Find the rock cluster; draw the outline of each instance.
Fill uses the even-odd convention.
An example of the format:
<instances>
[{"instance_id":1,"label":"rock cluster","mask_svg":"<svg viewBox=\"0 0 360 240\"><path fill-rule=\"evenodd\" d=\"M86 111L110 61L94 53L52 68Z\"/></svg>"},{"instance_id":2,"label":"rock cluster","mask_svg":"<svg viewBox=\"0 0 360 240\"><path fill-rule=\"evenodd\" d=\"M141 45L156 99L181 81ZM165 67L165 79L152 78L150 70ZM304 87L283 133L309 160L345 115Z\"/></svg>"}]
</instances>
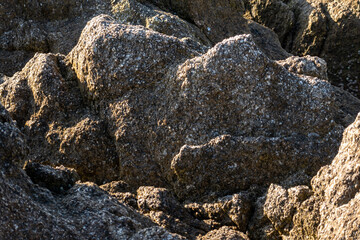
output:
<instances>
[{"instance_id":1,"label":"rock cluster","mask_svg":"<svg viewBox=\"0 0 360 240\"><path fill-rule=\"evenodd\" d=\"M360 2L356 0L337 0L333 1L325 0L292 0L288 1L280 0L261 1L251 0L246 0L246 17L264 25L275 31L279 37L283 47L288 51L296 55L315 55L323 58L327 61L329 68L329 78L332 83L350 90L354 94L359 96L360 57L359 59L360 39Z\"/></svg>"},{"instance_id":2,"label":"rock cluster","mask_svg":"<svg viewBox=\"0 0 360 240\"><path fill-rule=\"evenodd\" d=\"M10 235L17 239L270 239L348 239L360 237L358 229L359 164L357 151L360 122L360 100L333 84L337 67L347 66L352 70L357 61L343 65L354 55L342 55L339 66L333 65L333 44L345 44L329 32L323 35L323 26L328 31L341 22L340 33L349 23L358 28L357 3L301 0L283 1L220 1L151 0L84 1L69 0L62 3L51 1L0 3L0 16L6 23L0 25L0 65L6 75L0 74L0 208L0 239ZM351 74L344 84L357 79ZM353 50L357 40L353 39L349 48ZM287 50L300 56L291 56L281 46ZM321 42L321 52L315 52ZM348 10L340 11L345 6L349 6ZM347 34L357 34L355 30Z\"/></svg>"}]
</instances>

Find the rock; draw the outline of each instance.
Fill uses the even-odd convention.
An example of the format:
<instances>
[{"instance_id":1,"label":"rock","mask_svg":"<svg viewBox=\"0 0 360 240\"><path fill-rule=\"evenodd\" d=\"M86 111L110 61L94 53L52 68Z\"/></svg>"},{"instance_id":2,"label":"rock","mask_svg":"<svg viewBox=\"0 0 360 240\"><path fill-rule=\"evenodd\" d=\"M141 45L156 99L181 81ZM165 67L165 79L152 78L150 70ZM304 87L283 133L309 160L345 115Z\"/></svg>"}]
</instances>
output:
<instances>
[{"instance_id":1,"label":"rock","mask_svg":"<svg viewBox=\"0 0 360 240\"><path fill-rule=\"evenodd\" d=\"M311 190L306 186L299 186L291 188L287 190L278 185L271 185L269 188L264 206L264 210L265 216L269 218L272 223L277 231L284 235L288 235L291 229L293 216L298 208L299 208L301 203L312 195Z\"/></svg>"},{"instance_id":2,"label":"rock","mask_svg":"<svg viewBox=\"0 0 360 240\"><path fill-rule=\"evenodd\" d=\"M257 45L266 55L272 59L284 59L290 56L281 46L278 38L274 32L267 28L253 21L243 18L243 15L246 9L243 1L236 0L228 1L203 1L197 0L193 1L183 0L143 0L140 2L150 2L163 9L176 12L179 16L193 23L210 39L213 44L220 42L225 39L241 34L252 34Z\"/></svg>"},{"instance_id":3,"label":"rock","mask_svg":"<svg viewBox=\"0 0 360 240\"><path fill-rule=\"evenodd\" d=\"M243 233L233 229L225 226L221 228L216 230L213 230L208 233L200 238L198 239L205 240L245 240L249 240L248 236Z\"/></svg>"},{"instance_id":4,"label":"rock","mask_svg":"<svg viewBox=\"0 0 360 240\"><path fill-rule=\"evenodd\" d=\"M170 66L184 61L199 54L177 38L164 35L144 28L140 26L131 26L118 24L110 16L100 15L89 22L83 31L80 40L74 49L69 53L68 58L72 64L84 92L90 100L98 101L119 98L130 90L137 87L145 87L155 83L165 76L165 74ZM105 58L110 59L105 62L102 60Z\"/></svg>"},{"instance_id":5,"label":"rock","mask_svg":"<svg viewBox=\"0 0 360 240\"><path fill-rule=\"evenodd\" d=\"M290 7L285 3L283 3L287 1L277 0L262 1L250 0L245 1L246 10L249 11L244 15L248 18L250 18L259 23L268 27L273 30L278 36L281 43L286 43L289 33L292 29L296 22L295 15Z\"/></svg>"},{"instance_id":6,"label":"rock","mask_svg":"<svg viewBox=\"0 0 360 240\"><path fill-rule=\"evenodd\" d=\"M7 78L0 86L1 101L26 135L28 139L28 144L31 150L26 159L38 162L58 166L63 165L67 167L75 168L83 180L90 180L100 183L114 179L118 177L117 162L117 156L109 136L106 132L106 124L97 117L90 113L84 104L79 89L70 69L68 71L62 55L44 54L37 54L24 68L21 72L16 73L12 78Z\"/></svg>"},{"instance_id":7,"label":"rock","mask_svg":"<svg viewBox=\"0 0 360 240\"><path fill-rule=\"evenodd\" d=\"M253 21L249 20L248 21L249 33L252 35L254 40L256 44L270 59L277 60L282 60L292 56L291 54L285 51L282 47L277 35L270 29Z\"/></svg>"},{"instance_id":8,"label":"rock","mask_svg":"<svg viewBox=\"0 0 360 240\"><path fill-rule=\"evenodd\" d=\"M118 170L117 155L115 151L113 143L106 131L106 124L98 118L90 116L86 116L75 125L64 129L51 129L46 135L47 138L59 134L60 143L58 151L54 153L56 154L60 153L62 158L59 162L70 167L76 168L83 180L90 180L99 183L107 182L118 178Z\"/></svg>"},{"instance_id":9,"label":"rock","mask_svg":"<svg viewBox=\"0 0 360 240\"><path fill-rule=\"evenodd\" d=\"M311 55L315 55L325 59L328 64L329 69L328 73L330 82L338 86L343 87L359 97L359 67L360 63L358 51L360 47L360 15L359 11L360 7L360 2L348 0L346 1L294 0L288 1L279 0L263 1L247 0L245 5L246 11L245 17L253 20L268 27L276 32L280 39L282 45L287 51L299 56Z\"/></svg>"},{"instance_id":10,"label":"rock","mask_svg":"<svg viewBox=\"0 0 360 240\"><path fill-rule=\"evenodd\" d=\"M318 57L307 56L303 57L294 56L288 58L284 60L277 61L280 65L284 66L288 71L297 74L304 75L318 78L328 80L327 71L327 63L322 59Z\"/></svg>"},{"instance_id":11,"label":"rock","mask_svg":"<svg viewBox=\"0 0 360 240\"><path fill-rule=\"evenodd\" d=\"M189 209L192 215L196 217L197 219L204 220L204 222L211 222L212 229L215 225L220 226L236 226L239 231L245 232L248 224L250 215L252 210L251 207L251 198L248 193L243 192L241 193L227 196L219 198L215 201L207 201L203 204L195 203L186 204L185 208Z\"/></svg>"},{"instance_id":12,"label":"rock","mask_svg":"<svg viewBox=\"0 0 360 240\"><path fill-rule=\"evenodd\" d=\"M0 26L0 72L10 76L22 69L27 61L37 52L47 53L47 52L67 54L76 44L83 28L90 19L95 16L101 14L111 14L122 23L135 24L141 24L148 28L170 35L178 37L190 42L199 50L205 51L207 49L201 44L210 45L210 42L204 34L195 26L187 22L172 14L157 9L153 6L145 6L133 0L111 1L107 1L93 0L84 2L79 0L68 0L64 1L60 4L55 1L44 2L37 0L27 3L17 0L12 3L3 3L0 7L0 19L2 20Z\"/></svg>"},{"instance_id":13,"label":"rock","mask_svg":"<svg viewBox=\"0 0 360 240\"><path fill-rule=\"evenodd\" d=\"M145 215L150 217L155 223L171 232L180 234L187 237L191 239L195 239L199 234L204 234L204 230L206 230L207 226L198 220L194 219L178 201L173 197L169 191L164 188L144 187L140 187L137 192L138 205L140 212L145 213Z\"/></svg>"},{"instance_id":14,"label":"rock","mask_svg":"<svg viewBox=\"0 0 360 240\"><path fill-rule=\"evenodd\" d=\"M0 74L0 121L0 213L0 239L11 236L17 239L68 239L248 239L313 238L328 239L349 238L351 234L357 235L357 219L358 192L357 135L360 116L345 134L340 151L332 164L325 167L337 153L344 128L353 121L360 108L360 100L327 82L326 63L318 57L292 57L279 48L279 42L272 31L242 16L249 7L248 1L218 2L152 1L156 6L147 1L123 0L94 6L94 13L110 11L120 22L107 15L99 15L87 23L77 44L68 55L36 53L23 69L10 77ZM41 6L34 2L34 8L40 7L44 13L37 16L26 11L28 19L19 28L24 35L11 31L13 22L4 23L0 37L4 52L11 54L15 51L48 51L49 36L42 16L51 16L49 24L63 18L49 13L53 2ZM287 12L276 20L274 25L291 18L291 11L297 8L294 1L281 2L273 0L263 6ZM291 38L285 34L293 26L290 20L289 25L275 31L284 32L282 41ZM175 15L164 12L167 7L193 23L187 23ZM10 4L0 4L0 18L4 6L9 9ZM215 26L218 17L225 26ZM327 16L325 8L317 17ZM294 20L304 17L294 13ZM15 19L10 10L8 19ZM242 32L247 33L222 40ZM202 32L211 26L210 33ZM26 160L25 172L21 169ZM76 171L82 181L77 181ZM235 27L234 19L240 23Z\"/></svg>"},{"instance_id":15,"label":"rock","mask_svg":"<svg viewBox=\"0 0 360 240\"><path fill-rule=\"evenodd\" d=\"M111 182L100 186L100 188L110 193L124 192L128 192L129 190L129 186L126 182L122 181L113 181Z\"/></svg>"},{"instance_id":16,"label":"rock","mask_svg":"<svg viewBox=\"0 0 360 240\"><path fill-rule=\"evenodd\" d=\"M25 166L24 165L24 170L34 183L46 188L56 193L62 193L66 191L72 187L80 178L76 171L73 169L66 168L63 166L52 168L49 166L45 166L35 162L27 162Z\"/></svg>"},{"instance_id":17,"label":"rock","mask_svg":"<svg viewBox=\"0 0 360 240\"><path fill-rule=\"evenodd\" d=\"M37 1L30 3L25 3L3 4L0 13L0 19L4 19L0 27L0 49L1 55L0 60L1 72L9 76L20 70L31 57L37 52L47 52L67 54L75 45L86 22L96 15L103 14L112 15L122 23L137 25L141 25L159 32L181 38L198 51L205 52L212 43L216 43L226 38L244 33L254 33L255 40L258 44L267 54L275 59L283 59L290 55L281 48L277 36L271 30L243 18L242 13L244 9L242 1L227 3L223 2L218 3L195 1L180 1L170 4L177 12L184 13L179 15L190 21L184 20L177 16L168 12L164 12L148 2L131 0L107 1L92 0L84 3L78 0L67 0L60 5L54 1L44 3ZM162 7L170 5L152 1ZM29 12L28 8L34 10Z\"/></svg>"},{"instance_id":18,"label":"rock","mask_svg":"<svg viewBox=\"0 0 360 240\"><path fill-rule=\"evenodd\" d=\"M0 62L0 68L2 73L11 76L17 71L21 69L30 58L37 52L50 52L67 54L73 47L76 43L80 35L82 29L89 20L96 15L102 13L110 13L112 8L110 1L92 0L86 2L79 0L67 0L60 2L53 0L48 1L36 0L28 2L21 0L16 0L2 3L0 7L0 17L1 21L0 28L0 51L7 55L1 55ZM13 56L17 58L17 65L11 65Z\"/></svg>"},{"instance_id":19,"label":"rock","mask_svg":"<svg viewBox=\"0 0 360 240\"><path fill-rule=\"evenodd\" d=\"M265 195L258 197L256 201L254 202L253 207L254 210L248 226L249 237L252 239L267 240L280 240L282 239L280 234L276 230L274 226L269 219L265 214L264 210L264 206L266 199L266 195Z\"/></svg>"},{"instance_id":20,"label":"rock","mask_svg":"<svg viewBox=\"0 0 360 240\"><path fill-rule=\"evenodd\" d=\"M320 223L318 227L317 236L322 239L330 239L343 238L347 239L351 237L358 238L360 235L359 229L356 227L359 223L359 179L360 173L359 169L358 148L359 143L357 140L359 134L360 120L359 114L354 123L347 128L343 136L343 139L338 154L330 165L323 167L313 179L311 183L316 197L319 202Z\"/></svg>"},{"instance_id":21,"label":"rock","mask_svg":"<svg viewBox=\"0 0 360 240\"><path fill-rule=\"evenodd\" d=\"M4 165L3 159L1 159L0 174L0 209L1 213L0 220L0 238L4 239L9 236L15 239L62 239L66 238L73 239L143 239L147 236L152 236L152 239L161 239L165 237L168 239L183 239L183 237L172 234L156 226L148 219L142 216L130 208L122 204L107 194L93 183L77 183L72 188L60 195L54 195L47 189L43 188L38 185L33 183L23 170L11 163ZM57 176L66 177L66 170L52 169L49 167L41 166L37 169L39 176L32 172L39 180L50 184L51 177L54 177L54 172ZM13 152L19 152L22 146L13 145L12 143L16 138L15 131L13 137L8 137L4 145L9 147L12 146L11 150L19 149ZM52 182L55 183L47 186L55 187L56 182ZM11 156L15 161L15 155ZM3 151L3 144L0 149Z\"/></svg>"},{"instance_id":22,"label":"rock","mask_svg":"<svg viewBox=\"0 0 360 240\"><path fill-rule=\"evenodd\" d=\"M214 139L206 144L198 146L184 146L174 158L171 165L175 172L177 179L175 190L179 197L184 197L206 195L212 192L218 194L224 194L223 189L230 193L240 189L247 189L256 184L262 185L266 182L279 182L284 180L284 172L286 168L288 176L302 170L311 175L315 174L314 170L319 168L328 154L320 155L316 149L325 149L325 145L323 145L315 138L301 136L285 138L268 138L264 137L244 138L236 138L226 135ZM291 153L291 161L282 160ZM200 163L207 162L206 166ZM303 146L299 145L301 141Z\"/></svg>"},{"instance_id":23,"label":"rock","mask_svg":"<svg viewBox=\"0 0 360 240\"><path fill-rule=\"evenodd\" d=\"M24 163L24 159L27 153L28 149L23 135L16 126L6 109L0 104L0 166L11 164L15 164L19 167L22 167Z\"/></svg>"},{"instance_id":24,"label":"rock","mask_svg":"<svg viewBox=\"0 0 360 240\"><path fill-rule=\"evenodd\" d=\"M357 227L359 222L359 197L359 179L360 173L359 169L358 148L358 139L360 123L360 116L359 114L354 123L347 128L344 134L342 142L338 153L331 164L321 168L311 182L312 192L305 186L298 186L286 190L280 186L271 185L266 196L266 201L264 205L264 213L272 223L277 231L282 235L292 239L338 239L342 238L347 239L360 237L360 233Z\"/></svg>"},{"instance_id":25,"label":"rock","mask_svg":"<svg viewBox=\"0 0 360 240\"><path fill-rule=\"evenodd\" d=\"M173 10L185 19L191 19L208 37L213 43L219 42L226 38L236 35L246 33L247 27L247 21L242 16L241 12L245 11L241 1L203 1L195 0L197 1L179 0L152 0L153 3L161 8Z\"/></svg>"},{"instance_id":26,"label":"rock","mask_svg":"<svg viewBox=\"0 0 360 240\"><path fill-rule=\"evenodd\" d=\"M275 62L266 57L257 47L249 35L238 36L220 43L203 55L184 42L174 37L163 35L139 26L120 25L107 16L100 16L93 19L84 30L78 44L65 59L71 63L79 82L86 104L91 106L91 110L108 126L108 132L114 140L119 161L119 176L135 189L141 184L169 187L171 184L179 198L204 196L214 190L222 195L249 188L254 183L261 185L279 181L305 168L308 174L313 174L334 156L342 128L338 123L351 114L338 115L339 108L334 101L334 89L326 81L314 78L303 78L291 74ZM227 171L227 167L218 167L224 160L217 162L217 155L222 156L233 171ZM204 159L209 159L209 168L198 164ZM194 159L192 151L200 151ZM205 187L211 181L211 187ZM238 148L243 151L233 151ZM246 155L246 149L251 149Z\"/></svg>"},{"instance_id":27,"label":"rock","mask_svg":"<svg viewBox=\"0 0 360 240\"><path fill-rule=\"evenodd\" d=\"M165 239L174 240L182 240L187 239L179 235L175 234L171 234L162 228L156 227L150 227L152 228L148 228L141 230L130 239L133 240L161 240Z\"/></svg>"},{"instance_id":28,"label":"rock","mask_svg":"<svg viewBox=\"0 0 360 240\"><path fill-rule=\"evenodd\" d=\"M133 25L141 25L147 28L170 36L174 36L180 39L185 39L193 44L195 48L201 51L207 50L206 46L211 46L211 43L205 35L194 25L182 19L175 15L168 12L163 11L150 4L142 4L134 0L122 0L113 6L113 12L114 18L118 20L121 23Z\"/></svg>"}]
</instances>

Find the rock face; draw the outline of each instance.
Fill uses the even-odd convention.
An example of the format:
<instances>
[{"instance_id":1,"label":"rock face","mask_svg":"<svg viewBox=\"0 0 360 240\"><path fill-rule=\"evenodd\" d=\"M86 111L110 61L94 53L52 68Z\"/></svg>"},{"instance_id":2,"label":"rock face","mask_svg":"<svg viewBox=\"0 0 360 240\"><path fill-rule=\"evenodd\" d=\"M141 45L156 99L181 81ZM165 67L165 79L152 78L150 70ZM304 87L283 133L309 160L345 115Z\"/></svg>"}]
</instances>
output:
<instances>
[{"instance_id":1,"label":"rock face","mask_svg":"<svg viewBox=\"0 0 360 240\"><path fill-rule=\"evenodd\" d=\"M59 239L89 239L95 237L101 239L157 239L182 239L182 237L171 234L156 226L147 219L108 195L93 183L83 183L75 184L70 190L62 189L61 195L55 195L45 188L33 183L27 175L18 166L25 155L24 149L26 148L25 141L4 108L0 104L1 110L0 126L1 136L0 183L0 192L1 196L0 203L1 217L0 238L11 236L15 239L42 239L46 238ZM48 187L52 190L59 190L58 183L67 179L70 170L54 169L43 166L36 166L32 164L27 166L26 170L36 182L46 181L42 186ZM32 170L36 168L40 169L37 176ZM49 182L57 180L53 184ZM10 131L12 135L7 135Z\"/></svg>"},{"instance_id":2,"label":"rock face","mask_svg":"<svg viewBox=\"0 0 360 240\"><path fill-rule=\"evenodd\" d=\"M68 53L76 43L83 27L92 17L98 14L111 11L111 6L110 1L96 0L85 1L79 0L68 0L62 1L52 0L48 1L38 0L31 1L17 0L2 1L0 5L0 19L2 23L0 27L0 66L1 72L9 76L13 75L16 71L20 70L31 57L37 52Z\"/></svg>"},{"instance_id":3,"label":"rock face","mask_svg":"<svg viewBox=\"0 0 360 240\"><path fill-rule=\"evenodd\" d=\"M27 152L27 147L23 135L15 125L5 108L0 104L0 158L1 164L13 163L21 167L24 163L23 159Z\"/></svg>"},{"instance_id":4,"label":"rock face","mask_svg":"<svg viewBox=\"0 0 360 240\"><path fill-rule=\"evenodd\" d=\"M271 221L277 231L291 239L356 239L360 237L360 233L358 228L359 222L359 166L358 147L359 143L358 139L360 123L360 116L358 116L354 123L346 129L338 154L330 165L323 167L311 181L312 191L306 186L299 186L288 189L287 190L280 186L272 185L269 189L264 207L264 213Z\"/></svg>"},{"instance_id":5,"label":"rock face","mask_svg":"<svg viewBox=\"0 0 360 240\"><path fill-rule=\"evenodd\" d=\"M247 5L247 12L246 17L265 25L275 31L279 37L283 47L288 51L296 55L315 55L323 58L327 61L329 68L329 79L334 85L342 86L359 97L360 65L359 55L360 43L360 2L349 0L344 1L312 0L293 0L289 1L277 0L265 1L247 0L245 5Z\"/></svg>"},{"instance_id":6,"label":"rock face","mask_svg":"<svg viewBox=\"0 0 360 240\"><path fill-rule=\"evenodd\" d=\"M10 76L0 74L0 210L0 239L10 235L17 239L297 239L345 239L358 238L358 206L359 179L357 154L360 100L328 82L333 76L331 63L314 56L293 56L280 47L280 42L288 48L307 49L304 54L315 50L319 40L325 44L317 55L329 56L331 32L322 35L323 26L335 26L329 20L330 13L344 4L354 7L351 3L290 1L235 1L133 0L96 1L65 1L0 3L0 18L8 21L0 26L0 52L6 52L0 59L7 59L10 52L20 64L21 53L32 57L22 70ZM21 12L23 4L35 10ZM255 22L267 25L279 35L280 41L273 31ZM343 130L352 123L345 133L340 147ZM307 48L313 33L316 38Z\"/></svg>"},{"instance_id":7,"label":"rock face","mask_svg":"<svg viewBox=\"0 0 360 240\"><path fill-rule=\"evenodd\" d=\"M175 12L183 18L195 24L207 37L213 44L220 42L225 39L241 34L252 34L256 43L268 57L278 60L290 56L290 54L283 50L280 44L278 37L269 29L255 22L243 18L246 9L243 1L207 1L197 0L193 1L183 0L141 0L142 3L150 2L163 9Z\"/></svg>"},{"instance_id":8,"label":"rock face","mask_svg":"<svg viewBox=\"0 0 360 240\"><path fill-rule=\"evenodd\" d=\"M249 35L241 35L221 42L204 54L197 51L188 41L165 35L141 27L118 24L108 16L99 16L90 21L85 28L77 45L65 59L62 55L37 54L23 70L1 84L0 92L5 106L27 135L31 151L27 158L38 162L75 168L83 180L92 180L100 183L120 178L134 188L144 184L172 187L179 198L202 196L212 192L226 194L247 189L253 184L261 185L280 181L302 169L311 176L335 155L342 129L343 119L352 116L346 113L339 115L343 107L338 105L335 100L336 90L326 81L313 77L314 73L302 66L304 77L292 74L262 53ZM317 60L307 59L316 66ZM324 72L324 66L320 64L319 68ZM200 164L206 159L208 165ZM296 59L287 61L296 64Z\"/></svg>"},{"instance_id":9,"label":"rock face","mask_svg":"<svg viewBox=\"0 0 360 240\"><path fill-rule=\"evenodd\" d=\"M212 42L216 43L236 35L250 32L255 36L259 29L254 29L252 24L247 23L245 19L249 19L261 24L273 30L278 36L282 46L290 53L301 56L312 55L324 58L329 63L329 78L332 83L348 90L359 97L359 69L360 29L360 2L349 0L344 1L314 0L268 0L212 1L164 0L148 0L161 8L175 12L184 18L195 23ZM277 60L287 56L276 54ZM264 34L260 39L265 40Z\"/></svg>"},{"instance_id":10,"label":"rock face","mask_svg":"<svg viewBox=\"0 0 360 240\"><path fill-rule=\"evenodd\" d=\"M21 72L17 73L2 84L0 88L2 102L18 125L27 136L29 146L31 150L27 159L39 162L76 168L83 180L89 180L101 183L107 180L114 180L118 175L117 164L117 155L113 148L111 137L106 132L106 124L91 113L83 103L76 81L71 75L71 71L66 72L66 67L62 56L50 54L37 54L24 68Z\"/></svg>"},{"instance_id":11,"label":"rock face","mask_svg":"<svg viewBox=\"0 0 360 240\"><path fill-rule=\"evenodd\" d=\"M5 23L0 26L0 72L10 76L22 68L29 59L37 52L47 52L67 54L75 45L85 24L94 16L101 14L110 14L122 23L137 25L141 25L162 33L184 39L200 51L204 51L211 45L229 37L244 33L252 33L259 46L269 55L277 59L282 59L290 55L280 47L280 43L275 33L263 26L247 20L238 14L238 10L243 9L243 4L233 3L218 3L214 6L211 2L192 1L178 6L189 6L189 10L195 24L190 23L173 14L161 10L148 2L131 0L104 1L100 0L93 0L84 2L79 0L68 0L61 3L54 1L47 2L37 1L28 2L18 1L0 4L0 18ZM165 6L156 1L154 2L160 6ZM218 20L214 21L212 13ZM215 9L223 9L221 13ZM222 20L222 24L215 23ZM231 8L236 5L235 9Z\"/></svg>"},{"instance_id":12,"label":"rock face","mask_svg":"<svg viewBox=\"0 0 360 240\"><path fill-rule=\"evenodd\" d=\"M67 57L77 75L83 95L109 126L109 134L114 138L119 159L120 177L131 185L137 186L139 182L161 186L174 185L178 196L197 195L211 191L218 191L227 186L231 192L249 187L252 182L260 184L279 180L284 177L282 169L287 169L290 175L308 165L309 174L314 174L319 167L331 159L340 136L341 126L336 124L338 108L334 101L334 90L326 81L315 78L300 78L290 73L262 53L249 35L238 36L220 43L203 55L195 51L185 42L139 27L119 25L108 17L102 16L92 20L84 30L78 44ZM263 178L258 173L252 177L251 172L256 168L260 173L264 169ZM204 159L208 159L208 167L197 163ZM220 178L210 178L214 173L211 169L221 171L215 174ZM211 188L204 188L204 184L210 182ZM218 164L222 164L223 168L217 168ZM203 146L195 146L208 143ZM244 149L238 151L232 149Z\"/></svg>"}]
</instances>

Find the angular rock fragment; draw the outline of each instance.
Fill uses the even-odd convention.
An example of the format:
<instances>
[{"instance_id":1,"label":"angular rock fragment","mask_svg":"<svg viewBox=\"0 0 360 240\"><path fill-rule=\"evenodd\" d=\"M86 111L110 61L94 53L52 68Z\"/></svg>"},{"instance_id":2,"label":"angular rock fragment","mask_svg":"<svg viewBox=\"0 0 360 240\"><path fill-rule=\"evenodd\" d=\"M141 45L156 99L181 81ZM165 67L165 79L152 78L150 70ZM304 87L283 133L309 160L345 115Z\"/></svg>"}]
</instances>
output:
<instances>
[{"instance_id":1,"label":"angular rock fragment","mask_svg":"<svg viewBox=\"0 0 360 240\"><path fill-rule=\"evenodd\" d=\"M24 165L24 170L34 183L38 184L43 187L47 188L52 191L56 193L63 193L72 187L80 178L76 171L73 169L66 168L62 166L54 168L49 166L45 166L35 162L27 162L25 166Z\"/></svg>"},{"instance_id":2,"label":"angular rock fragment","mask_svg":"<svg viewBox=\"0 0 360 240\"><path fill-rule=\"evenodd\" d=\"M318 78L328 80L327 71L327 66L326 61L318 57L314 57L310 56L300 57L294 56L288 58L284 60L277 61L280 65L284 66L288 71L294 73Z\"/></svg>"},{"instance_id":3,"label":"angular rock fragment","mask_svg":"<svg viewBox=\"0 0 360 240\"><path fill-rule=\"evenodd\" d=\"M172 195L169 191L164 188L144 187L140 187L137 191L138 204L139 210L147 216L148 216L156 223L160 226L163 227L171 232L180 234L189 238L190 239L195 239L199 235L204 234L206 230L209 230L205 224L198 220L192 217L187 211Z\"/></svg>"},{"instance_id":4,"label":"angular rock fragment","mask_svg":"<svg viewBox=\"0 0 360 240\"><path fill-rule=\"evenodd\" d=\"M19 167L22 167L24 163L24 159L28 151L28 149L23 135L16 126L6 109L0 104L0 166L11 164L15 164Z\"/></svg>"},{"instance_id":5,"label":"angular rock fragment","mask_svg":"<svg viewBox=\"0 0 360 240\"><path fill-rule=\"evenodd\" d=\"M198 239L203 240L249 240L249 237L245 234L243 233L226 226L224 226L219 229L210 231L205 235Z\"/></svg>"},{"instance_id":6,"label":"angular rock fragment","mask_svg":"<svg viewBox=\"0 0 360 240\"><path fill-rule=\"evenodd\" d=\"M198 219L200 219L209 224L212 229L216 229L220 226L236 226L238 230L246 232L247 226L249 222L249 218L251 214L251 196L244 192L240 192L242 193L230 195L223 197L219 198L215 201L211 201L207 200L206 202L201 204L197 203L190 203L185 205L185 208L189 209L192 215Z\"/></svg>"},{"instance_id":7,"label":"angular rock fragment","mask_svg":"<svg viewBox=\"0 0 360 240\"><path fill-rule=\"evenodd\" d=\"M194 25L182 19L176 15L161 10L150 4L142 4L135 0L121 0L113 6L113 16L121 23L133 25L141 25L147 28L167 35L176 37L191 42L195 47L201 51L207 50L206 46L207 47L211 46L211 43L205 35Z\"/></svg>"}]
</instances>

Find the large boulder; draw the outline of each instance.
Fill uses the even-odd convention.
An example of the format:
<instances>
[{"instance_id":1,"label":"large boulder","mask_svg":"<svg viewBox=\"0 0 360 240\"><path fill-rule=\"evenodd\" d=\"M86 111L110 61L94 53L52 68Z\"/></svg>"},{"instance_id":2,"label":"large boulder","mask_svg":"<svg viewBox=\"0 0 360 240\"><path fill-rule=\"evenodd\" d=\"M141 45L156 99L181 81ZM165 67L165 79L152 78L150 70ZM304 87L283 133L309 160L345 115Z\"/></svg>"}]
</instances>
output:
<instances>
[{"instance_id":1,"label":"large boulder","mask_svg":"<svg viewBox=\"0 0 360 240\"><path fill-rule=\"evenodd\" d=\"M184 41L137 26L130 26L118 24L108 16L99 16L91 21L84 30L78 44L67 57L76 74L84 97L109 127L109 133L114 140L119 158L120 177L134 187L142 185L172 186L179 197L199 196L213 191L220 192L224 191L231 192L247 188L252 184L266 184L279 181L300 170L313 174L336 154L342 128L339 124L344 117L338 115L341 110L335 100L335 90L327 81L309 76L303 77L292 74L262 53L250 35L242 35L223 41L202 55Z\"/></svg>"},{"instance_id":2,"label":"large boulder","mask_svg":"<svg viewBox=\"0 0 360 240\"><path fill-rule=\"evenodd\" d=\"M215 192L221 196L250 188L253 184L262 185L279 182L300 170L311 176L322 166L328 163L336 153L342 129L351 121L359 105L358 100L349 97L322 79L325 66L321 60L310 58L302 65L292 58L279 63L270 59L258 48L251 35L240 35L221 42L204 54L196 50L188 40L162 34L142 27L119 24L108 16L102 15L95 18L87 24L76 47L67 56L48 54L37 54L22 71L10 78L4 77L0 86L1 101L27 137L30 150L27 160L58 166L62 165L76 169L82 179L102 183L120 179L126 181L133 190L142 185L152 185L173 188L179 198L196 198ZM338 104L339 96L352 104ZM281 65L294 67L288 67L292 74Z\"/></svg>"}]
</instances>

